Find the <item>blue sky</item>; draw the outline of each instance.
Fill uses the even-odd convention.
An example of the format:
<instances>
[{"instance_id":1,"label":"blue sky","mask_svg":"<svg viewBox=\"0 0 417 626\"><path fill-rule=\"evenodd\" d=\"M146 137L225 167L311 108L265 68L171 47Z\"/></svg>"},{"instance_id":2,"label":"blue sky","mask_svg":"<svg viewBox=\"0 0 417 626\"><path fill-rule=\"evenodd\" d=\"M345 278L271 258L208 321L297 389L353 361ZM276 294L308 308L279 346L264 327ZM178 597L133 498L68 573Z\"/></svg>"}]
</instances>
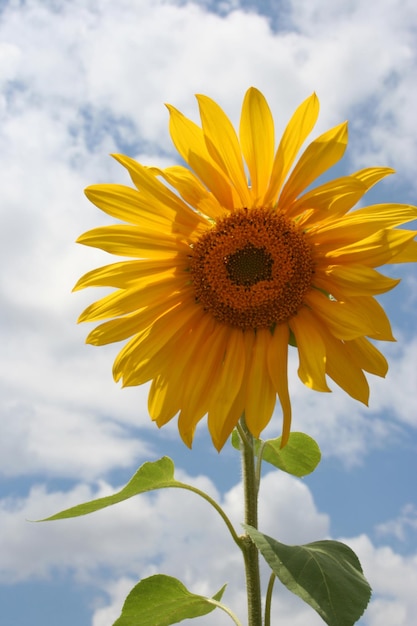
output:
<instances>
[{"instance_id":1,"label":"blue sky","mask_svg":"<svg viewBox=\"0 0 417 626\"><path fill-rule=\"evenodd\" d=\"M119 347L94 348L83 344L88 328L74 323L79 313L95 294L70 292L79 275L108 260L102 253L73 244L79 233L107 221L83 196L84 186L99 182L127 182L126 174L107 154L122 150L147 165L170 165L178 160L168 135L166 101L196 119L195 93L205 93L220 102L236 124L245 90L253 84L267 95L280 134L295 107L314 90L321 100L321 114L313 136L348 118L351 138L346 156L331 176L381 164L398 171L369 193L367 203L396 202L416 204L417 111L417 8L412 0L347 1L319 0L192 2L168 0L1 0L0 5L0 213L0 348L0 626L110 626L119 614L123 598L138 579L159 571L177 576L198 593L213 593L225 582L230 583L224 600L237 609L243 602L240 558L215 516L189 493L168 492L136 499L86 518L45 525L28 523L76 503L111 492L123 485L140 464L166 454L174 459L180 476L208 490L221 501L237 525L241 519L239 458L228 445L218 456L201 422L192 452L180 442L174 421L159 432L151 422L146 409L147 387L121 390L111 379L111 365ZM371 379L371 403L367 409L334 388L332 395L307 391L298 379L296 354L290 356L294 427L315 437L324 457L316 473L302 480L267 472L261 499L261 530L291 544L329 537L345 541L356 550L374 590L373 600L360 626L410 626L417 612L417 503L415 480L417 465L417 330L416 326L417 272L413 267L393 267L386 273L403 278L399 286L381 299L392 321L397 343L379 346L390 360L390 370L386 380ZM280 626L318 625L323 623L308 607L279 589L274 599ZM231 623L217 614L194 622L209 625ZM278 409L266 434L275 437L281 428Z\"/></svg>"}]
</instances>

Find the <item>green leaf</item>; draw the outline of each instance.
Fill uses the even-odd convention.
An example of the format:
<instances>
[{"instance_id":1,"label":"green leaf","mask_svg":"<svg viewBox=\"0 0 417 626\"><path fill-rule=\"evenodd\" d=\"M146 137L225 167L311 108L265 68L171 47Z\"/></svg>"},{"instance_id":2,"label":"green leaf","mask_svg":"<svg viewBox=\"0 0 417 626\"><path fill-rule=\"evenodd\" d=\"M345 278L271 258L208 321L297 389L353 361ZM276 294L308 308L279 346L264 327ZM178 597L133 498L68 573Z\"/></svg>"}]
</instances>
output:
<instances>
[{"instance_id":1,"label":"green leaf","mask_svg":"<svg viewBox=\"0 0 417 626\"><path fill-rule=\"evenodd\" d=\"M291 432L287 444L281 449L281 437L264 441L260 440L255 440L255 454L258 455L261 450L262 459L281 470L294 476L301 477L309 474L314 471L321 459L321 453L318 444L309 436L300 432ZM237 431L234 431L232 435L232 445L239 450L240 444L240 440Z\"/></svg>"},{"instance_id":2,"label":"green leaf","mask_svg":"<svg viewBox=\"0 0 417 626\"><path fill-rule=\"evenodd\" d=\"M172 577L158 574L142 580L133 588L127 597L123 606L121 615L112 626L168 626L185 620L203 616L213 611L216 607L212 600L219 602L225 590L226 584L214 595L212 599L189 592L180 581Z\"/></svg>"},{"instance_id":3,"label":"green leaf","mask_svg":"<svg viewBox=\"0 0 417 626\"><path fill-rule=\"evenodd\" d=\"M40 521L49 521L70 518L88 514L118 503L141 493L166 487L183 487L187 488L188 486L174 479L174 462L168 457L163 457L157 461L144 463L137 471L124 488L112 495L87 502L67 509Z\"/></svg>"},{"instance_id":4,"label":"green leaf","mask_svg":"<svg viewBox=\"0 0 417 626\"><path fill-rule=\"evenodd\" d=\"M287 444L281 449L281 437L266 441L262 451L262 457L265 461L282 470L297 477L301 477L309 474L314 471L321 459L321 453L318 444L309 436L300 432L291 433ZM255 453L258 454L260 449L260 443L256 441Z\"/></svg>"},{"instance_id":5,"label":"green leaf","mask_svg":"<svg viewBox=\"0 0 417 626\"><path fill-rule=\"evenodd\" d=\"M343 543L325 540L298 546L289 546L281 543L249 526L244 525L245 529L275 574L287 588L313 607L329 626L353 626L365 610L371 596L371 589L363 574L359 560L353 551Z\"/></svg>"}]
</instances>

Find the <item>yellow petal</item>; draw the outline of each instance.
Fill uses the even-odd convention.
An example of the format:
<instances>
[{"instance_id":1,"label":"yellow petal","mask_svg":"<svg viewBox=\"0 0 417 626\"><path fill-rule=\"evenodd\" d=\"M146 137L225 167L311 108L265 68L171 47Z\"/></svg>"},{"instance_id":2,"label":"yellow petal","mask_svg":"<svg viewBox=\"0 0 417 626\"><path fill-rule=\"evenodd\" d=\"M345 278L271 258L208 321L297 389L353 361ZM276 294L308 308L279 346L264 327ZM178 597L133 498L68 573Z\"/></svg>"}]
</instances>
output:
<instances>
[{"instance_id":1,"label":"yellow petal","mask_svg":"<svg viewBox=\"0 0 417 626\"><path fill-rule=\"evenodd\" d=\"M214 431L213 428L208 428L212 437L213 445L219 453L239 421L240 418L244 412L243 399L240 394L236 399L228 413L224 417L224 421L220 424L216 424L219 430Z\"/></svg>"},{"instance_id":2,"label":"yellow petal","mask_svg":"<svg viewBox=\"0 0 417 626\"><path fill-rule=\"evenodd\" d=\"M214 195L209 192L200 182L194 174L186 168L181 166L174 166L163 170L155 168L162 177L180 193L183 199L200 213L212 219L217 219L227 214L226 210L219 204Z\"/></svg>"},{"instance_id":3,"label":"yellow petal","mask_svg":"<svg viewBox=\"0 0 417 626\"><path fill-rule=\"evenodd\" d=\"M348 137L347 130L347 123L343 123L321 135L308 146L295 166L283 189L280 197L278 201L278 207L285 211L298 196L303 191L315 180L341 159L346 149Z\"/></svg>"},{"instance_id":4,"label":"yellow petal","mask_svg":"<svg viewBox=\"0 0 417 626\"><path fill-rule=\"evenodd\" d=\"M141 368L146 366L148 360L152 360L159 371L164 371L167 359L171 360L171 342L176 334L182 333L188 327L192 327L200 321L204 315L202 308L194 306L190 303L185 304L181 302L170 308L165 315L158 318L149 329L139 333L124 346L115 359L113 366L113 376L117 382L120 378L129 378L129 384L143 384L133 382L135 378L142 380Z\"/></svg>"},{"instance_id":5,"label":"yellow petal","mask_svg":"<svg viewBox=\"0 0 417 626\"><path fill-rule=\"evenodd\" d=\"M180 396L178 392L182 381L177 379L174 371L174 376L169 376L158 374L152 381L148 397L148 410L152 420L160 427L170 421L179 411L181 407Z\"/></svg>"},{"instance_id":6,"label":"yellow petal","mask_svg":"<svg viewBox=\"0 0 417 626\"><path fill-rule=\"evenodd\" d=\"M291 415L292 415L288 384L288 357L289 329L287 324L280 324L275 327L274 331L269 343L267 355L268 372L279 398L281 404L283 416L282 438L281 447L285 446L289 438L291 423Z\"/></svg>"},{"instance_id":7,"label":"yellow petal","mask_svg":"<svg viewBox=\"0 0 417 626\"><path fill-rule=\"evenodd\" d=\"M179 196L166 187L162 182L157 179L150 168L147 168L128 156L119 154L113 154L112 156L127 169L134 183L140 191L140 195L142 195L145 202L151 203L152 207L158 211L163 211L163 207L174 211L170 219L176 223L182 223L187 225L192 229L199 223L200 219L198 215L186 204L182 200Z\"/></svg>"},{"instance_id":8,"label":"yellow petal","mask_svg":"<svg viewBox=\"0 0 417 626\"><path fill-rule=\"evenodd\" d=\"M381 180L387 176L396 173L394 169L386 167L371 167L362 169L350 175L361 181L366 185L367 189L369 189Z\"/></svg>"},{"instance_id":9,"label":"yellow petal","mask_svg":"<svg viewBox=\"0 0 417 626\"><path fill-rule=\"evenodd\" d=\"M383 204L366 207L356 210L340 219L321 223L317 227L313 229L315 242L323 246L333 246L353 242L364 239L381 230L399 225L417 219L417 207L409 205Z\"/></svg>"},{"instance_id":10,"label":"yellow petal","mask_svg":"<svg viewBox=\"0 0 417 626\"><path fill-rule=\"evenodd\" d=\"M235 189L240 199L241 206L251 207L251 197L243 164L240 145L235 131L229 119L219 105L207 96L197 95L203 130L208 151L212 158L226 175Z\"/></svg>"},{"instance_id":11,"label":"yellow petal","mask_svg":"<svg viewBox=\"0 0 417 626\"><path fill-rule=\"evenodd\" d=\"M100 227L91 230L84 233L77 239L77 243L92 247L98 248L118 256L127 256L145 258L157 258L164 259L178 255L179 252L189 253L189 247L188 243L169 233L156 229L147 229L129 225L120 224Z\"/></svg>"},{"instance_id":12,"label":"yellow petal","mask_svg":"<svg viewBox=\"0 0 417 626\"><path fill-rule=\"evenodd\" d=\"M359 310L362 316L367 318L368 322L372 327L372 331L366 334L371 338L383 341L396 341L395 337L393 336L390 322L381 304L374 297L358 296L359 297L352 298L348 305Z\"/></svg>"},{"instance_id":13,"label":"yellow petal","mask_svg":"<svg viewBox=\"0 0 417 626\"><path fill-rule=\"evenodd\" d=\"M233 329L226 327L223 329L224 334L225 352L221 364L219 364L219 377L211 398L209 398L208 426L213 440L218 440L222 430L223 421L230 411L241 388L245 367L245 349L243 335L241 329Z\"/></svg>"},{"instance_id":14,"label":"yellow petal","mask_svg":"<svg viewBox=\"0 0 417 626\"><path fill-rule=\"evenodd\" d=\"M369 386L365 376L359 366L351 359L348 351L347 351L343 342L334 338L329 334L323 333L326 347L326 372L335 382L340 387L353 398L367 405L369 398Z\"/></svg>"},{"instance_id":15,"label":"yellow petal","mask_svg":"<svg viewBox=\"0 0 417 626\"><path fill-rule=\"evenodd\" d=\"M241 385L237 395L228 413L223 418L222 424L217 416L213 412L210 417L210 431L214 445L219 452L232 431L236 426L240 418L244 414L245 408L245 400L252 355L253 346L255 339L254 331L250 330L242 333L241 337L243 341L244 357L243 361L245 367ZM216 416L218 421L214 426Z\"/></svg>"},{"instance_id":16,"label":"yellow petal","mask_svg":"<svg viewBox=\"0 0 417 626\"><path fill-rule=\"evenodd\" d=\"M271 112L267 103L261 92L254 88L250 88L246 93L243 104L240 125L240 141L245 159L248 166L253 196L262 204L270 179L274 157L274 124Z\"/></svg>"},{"instance_id":17,"label":"yellow petal","mask_svg":"<svg viewBox=\"0 0 417 626\"><path fill-rule=\"evenodd\" d=\"M310 221L313 225L321 220L325 220L329 217L333 219L339 215L343 215L353 207L362 197L368 188L360 181L350 176L336 179L326 183L306 193L296 200L286 212L287 217L294 218L306 211L312 210L308 219L303 217L300 223L305 227Z\"/></svg>"},{"instance_id":18,"label":"yellow petal","mask_svg":"<svg viewBox=\"0 0 417 626\"><path fill-rule=\"evenodd\" d=\"M246 390L245 411L245 418L247 426L253 436L258 438L262 431L270 421L276 402L276 392L268 371L267 356L269 343L271 339L271 333L269 329L258 329L256 333Z\"/></svg>"},{"instance_id":19,"label":"yellow petal","mask_svg":"<svg viewBox=\"0 0 417 626\"><path fill-rule=\"evenodd\" d=\"M374 269L365 266L357 265L334 265L328 267L323 276L316 272L315 279L315 286L331 294L340 300L345 296L375 295L385 293L395 287L401 280L384 276Z\"/></svg>"},{"instance_id":20,"label":"yellow petal","mask_svg":"<svg viewBox=\"0 0 417 626\"><path fill-rule=\"evenodd\" d=\"M86 339L87 344L98 346L120 341L145 330L160 317L168 313L175 306L179 304L179 302L184 303L183 297L179 298L178 294L174 293L166 297L154 300L150 305L135 312L129 315L125 315L99 325L90 332Z\"/></svg>"},{"instance_id":21,"label":"yellow petal","mask_svg":"<svg viewBox=\"0 0 417 626\"><path fill-rule=\"evenodd\" d=\"M388 364L386 359L368 339L362 337L351 341L345 342L345 346L350 358L354 361L357 366L370 373L381 377L385 377L388 371Z\"/></svg>"},{"instance_id":22,"label":"yellow petal","mask_svg":"<svg viewBox=\"0 0 417 626\"><path fill-rule=\"evenodd\" d=\"M407 249L417 232L398 229L391 230L381 230L364 239L334 249L330 251L323 251L330 264L341 264L345 263L366 265L370 267L377 267L388 263L395 262L395 258L401 258L400 254Z\"/></svg>"},{"instance_id":23,"label":"yellow petal","mask_svg":"<svg viewBox=\"0 0 417 626\"><path fill-rule=\"evenodd\" d=\"M302 382L308 387L317 391L326 392L330 391L326 381L325 373L326 369L326 353L325 344L319 331L317 321L308 309L302 308L298 312L289 322L290 327L294 334L296 340L299 357L299 365L298 374Z\"/></svg>"},{"instance_id":24,"label":"yellow petal","mask_svg":"<svg viewBox=\"0 0 417 626\"><path fill-rule=\"evenodd\" d=\"M316 94L312 94L296 110L286 128L279 145L274 160L270 184L269 188L264 200L265 205L275 204L277 197L299 151L305 140L313 128L317 120L319 111L319 102Z\"/></svg>"},{"instance_id":25,"label":"yellow petal","mask_svg":"<svg viewBox=\"0 0 417 626\"><path fill-rule=\"evenodd\" d=\"M178 421L179 431L184 442L190 447L193 439L195 428L198 422L207 412L209 408L210 397L215 391L225 350L225 334L221 332L219 326L212 331L209 329L214 320L207 316L207 329L205 333L205 340L201 341L197 351L199 356L195 359L193 368L187 370L187 377L184 387L181 412ZM222 415L217 417L222 420Z\"/></svg>"},{"instance_id":26,"label":"yellow petal","mask_svg":"<svg viewBox=\"0 0 417 626\"><path fill-rule=\"evenodd\" d=\"M120 289L113 292L88 306L79 317L78 322L96 321L112 317L122 316L149 306L154 306L163 301L168 299L172 295L180 292L183 296L191 293L191 288L186 286L188 281L186 276L181 280L169 273L164 273L157 277L153 277L151 281L147 277L137 280L134 287L129 289Z\"/></svg>"},{"instance_id":27,"label":"yellow petal","mask_svg":"<svg viewBox=\"0 0 417 626\"><path fill-rule=\"evenodd\" d=\"M233 196L230 184L222 171L209 154L202 129L183 115L176 109L168 104L170 115L170 131L173 142L179 153L194 171L202 182L213 194L221 205L231 210L234 208Z\"/></svg>"},{"instance_id":28,"label":"yellow petal","mask_svg":"<svg viewBox=\"0 0 417 626\"><path fill-rule=\"evenodd\" d=\"M145 192L141 192L126 186L114 184L102 184L86 187L85 193L89 200L103 211L117 219L142 227L163 229L168 232L182 232L186 234L196 228L202 220L196 213L192 213L186 205L179 206L171 203L172 206L158 198Z\"/></svg>"},{"instance_id":29,"label":"yellow petal","mask_svg":"<svg viewBox=\"0 0 417 626\"><path fill-rule=\"evenodd\" d=\"M395 253L389 262L394 264L400 263L406 263L417 262L417 240L412 240L396 254Z\"/></svg>"},{"instance_id":30,"label":"yellow petal","mask_svg":"<svg viewBox=\"0 0 417 626\"><path fill-rule=\"evenodd\" d=\"M165 373L185 362L185 357L178 359L178 354L184 348L179 344L178 337L183 336L189 338L193 341L199 339L199 345L203 344L204 338L205 321L210 322L212 320L206 320L203 311L194 311L191 320L185 320L183 316L177 315L177 320L172 320L174 316L172 312L160 318L155 324L164 326L171 323L178 330L174 335L170 330L165 332L163 328L160 334L166 338L163 344L160 338L152 335L152 330L144 336L141 342L123 363L123 386L140 385L149 380L159 373ZM177 387L177 392L180 397L183 407L185 403L185 389L189 379L189 376L186 369L183 373L184 379ZM196 353L196 342L192 346L194 356ZM155 371L149 376L153 367ZM192 361L188 360L188 368Z\"/></svg>"},{"instance_id":31,"label":"yellow petal","mask_svg":"<svg viewBox=\"0 0 417 626\"><path fill-rule=\"evenodd\" d=\"M87 344L98 346L120 341L128 338L138 333L138 328L143 329L147 327L138 326L142 319L143 311L139 311L130 315L108 321L94 328L89 334L86 339ZM163 301L160 306L163 307Z\"/></svg>"},{"instance_id":32,"label":"yellow petal","mask_svg":"<svg viewBox=\"0 0 417 626\"><path fill-rule=\"evenodd\" d=\"M195 368L194 364L199 362L200 354L200 348L204 342L209 328L213 327L211 319L201 309L198 316L194 318L181 330L174 335L167 346L163 348L163 362L160 368L160 376L158 376L158 382L152 385L148 405L151 417L157 423L158 427L162 426L178 412L184 404L184 399L186 400L185 390L189 376L190 367L194 372Z\"/></svg>"},{"instance_id":33,"label":"yellow petal","mask_svg":"<svg viewBox=\"0 0 417 626\"><path fill-rule=\"evenodd\" d=\"M184 258L178 258L176 264L172 259L158 260L152 260L124 261L111 264L91 270L79 279L73 289L75 291L88 287L95 286L122 288L124 289L134 285L138 279L148 279L156 274L160 274L169 270L172 274L181 270L186 271L186 263Z\"/></svg>"},{"instance_id":34,"label":"yellow petal","mask_svg":"<svg viewBox=\"0 0 417 626\"><path fill-rule=\"evenodd\" d=\"M164 211L163 206L159 215L155 210L153 213L149 211L149 205L146 204L138 191L126 186L115 184L102 184L98 185L91 185L85 189L85 194L90 201L106 213L117 219L135 224L141 224L142 220L146 219L161 223L167 224L173 216L171 212Z\"/></svg>"},{"instance_id":35,"label":"yellow petal","mask_svg":"<svg viewBox=\"0 0 417 626\"><path fill-rule=\"evenodd\" d=\"M186 381L184 387L184 394L183 403L186 407L186 411L187 415L204 415L208 410L211 395L215 392L216 388L215 382L219 379L227 341L227 333L225 333L225 328L215 324L214 319L208 315L200 325L205 328L203 334L200 327L197 333L201 333L200 337L193 339L193 342L198 345L194 351L194 356L191 360L193 367L189 367L186 373Z\"/></svg>"},{"instance_id":36,"label":"yellow petal","mask_svg":"<svg viewBox=\"0 0 417 626\"><path fill-rule=\"evenodd\" d=\"M336 338L346 340L354 339L361 336L369 335L377 330L377 321L370 320L364 307L360 305L363 300L356 298L349 302L345 301L334 301L319 291L313 289L305 296L305 302L322 322L323 326L329 330ZM366 300L372 300L371 297Z\"/></svg>"}]
</instances>

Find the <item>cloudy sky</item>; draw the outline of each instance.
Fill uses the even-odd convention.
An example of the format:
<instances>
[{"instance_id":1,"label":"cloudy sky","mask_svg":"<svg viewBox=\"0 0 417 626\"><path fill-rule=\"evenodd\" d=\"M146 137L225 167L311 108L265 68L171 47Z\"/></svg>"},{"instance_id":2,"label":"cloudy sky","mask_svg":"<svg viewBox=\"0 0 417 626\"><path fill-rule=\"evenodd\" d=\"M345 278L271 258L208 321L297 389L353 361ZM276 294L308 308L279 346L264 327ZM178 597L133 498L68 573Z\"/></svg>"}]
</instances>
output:
<instances>
[{"instance_id":1,"label":"cloudy sky","mask_svg":"<svg viewBox=\"0 0 417 626\"><path fill-rule=\"evenodd\" d=\"M89 328L75 324L78 315L97 293L70 293L79 275L108 260L103 253L74 244L79 233L108 221L82 195L85 185L101 182L128 182L125 173L108 155L113 152L124 152L151 166L178 162L168 135L166 101L196 119L195 93L204 93L219 101L236 124L244 92L251 84L265 92L280 133L294 108L315 90L322 104L315 135L349 118L350 145L336 176L366 166L387 165L398 171L369 194L369 203L387 202L416 203L417 121L417 6L413 0L223 0L0 0L0 255L0 626L110 626L119 614L124 597L137 580L157 572L177 576L196 593L213 594L228 581L224 601L237 610L244 603L241 559L215 512L189 492L168 491L138 498L88 517L43 525L27 522L120 488L141 463L168 455L175 460L179 477L207 490L222 503L237 525L242 520L239 458L228 445L218 456L201 422L192 452L180 444L175 422L158 432L146 411L146 387L121 390L112 380L111 365L119 347L94 348L83 343ZM417 440L417 330L416 326L417 274L414 267L392 267L388 273L403 280L394 292L381 299L392 321L397 342L382 347L391 365L386 380L371 379L371 403L367 409L337 391L323 395L304 389L296 376L297 362L292 353L290 363L295 428L316 438L324 457L316 473L302 480L266 471L261 496L261 530L287 543L302 543L327 537L344 541L356 550L375 593L361 626L410 626L417 612L417 501L415 487ZM319 625L323 623L312 610L276 586L274 608L279 626ZM194 623L224 625L231 621L216 613ZM281 424L278 411L266 435L277 436Z\"/></svg>"}]
</instances>

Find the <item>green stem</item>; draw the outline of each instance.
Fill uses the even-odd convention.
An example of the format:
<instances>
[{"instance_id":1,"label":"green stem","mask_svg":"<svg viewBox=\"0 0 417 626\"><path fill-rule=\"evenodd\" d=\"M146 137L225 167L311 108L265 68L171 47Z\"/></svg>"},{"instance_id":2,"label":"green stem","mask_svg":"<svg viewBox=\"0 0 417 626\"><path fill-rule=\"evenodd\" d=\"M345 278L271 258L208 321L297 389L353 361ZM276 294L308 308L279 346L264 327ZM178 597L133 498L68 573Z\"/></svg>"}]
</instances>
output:
<instances>
[{"instance_id":1,"label":"green stem","mask_svg":"<svg viewBox=\"0 0 417 626\"><path fill-rule=\"evenodd\" d=\"M257 452L256 467L255 473L257 489L257 492L259 492L259 489L261 478L262 459L263 453L266 443L265 441L262 441L259 447Z\"/></svg>"},{"instance_id":2,"label":"green stem","mask_svg":"<svg viewBox=\"0 0 417 626\"><path fill-rule=\"evenodd\" d=\"M212 598L208 599L209 602L225 612L225 613L229 615L236 625L237 626L242 626L242 624L238 618L233 612L232 610L221 603L217 601Z\"/></svg>"},{"instance_id":3,"label":"green stem","mask_svg":"<svg viewBox=\"0 0 417 626\"><path fill-rule=\"evenodd\" d=\"M219 514L222 518L226 525L233 539L237 545L241 548L241 538L237 534L230 520L226 514L217 502L210 497L209 495L195 487L190 485L182 484L175 487L181 488L192 492L200 496L208 502Z\"/></svg>"},{"instance_id":4,"label":"green stem","mask_svg":"<svg viewBox=\"0 0 417 626\"><path fill-rule=\"evenodd\" d=\"M239 425L239 431L241 435L242 463L243 482L245 507L245 524L249 525L257 529L258 523L258 483L256 474L254 449L252 434L248 431L243 415ZM246 578L248 609L248 626L262 626L262 608L259 563L259 554L257 548L248 535L244 535L241 545L244 557Z\"/></svg>"},{"instance_id":5,"label":"green stem","mask_svg":"<svg viewBox=\"0 0 417 626\"><path fill-rule=\"evenodd\" d=\"M276 577L274 573L272 573L269 580L266 596L265 605L265 626L270 626L271 611L272 595L273 588Z\"/></svg>"}]
</instances>

